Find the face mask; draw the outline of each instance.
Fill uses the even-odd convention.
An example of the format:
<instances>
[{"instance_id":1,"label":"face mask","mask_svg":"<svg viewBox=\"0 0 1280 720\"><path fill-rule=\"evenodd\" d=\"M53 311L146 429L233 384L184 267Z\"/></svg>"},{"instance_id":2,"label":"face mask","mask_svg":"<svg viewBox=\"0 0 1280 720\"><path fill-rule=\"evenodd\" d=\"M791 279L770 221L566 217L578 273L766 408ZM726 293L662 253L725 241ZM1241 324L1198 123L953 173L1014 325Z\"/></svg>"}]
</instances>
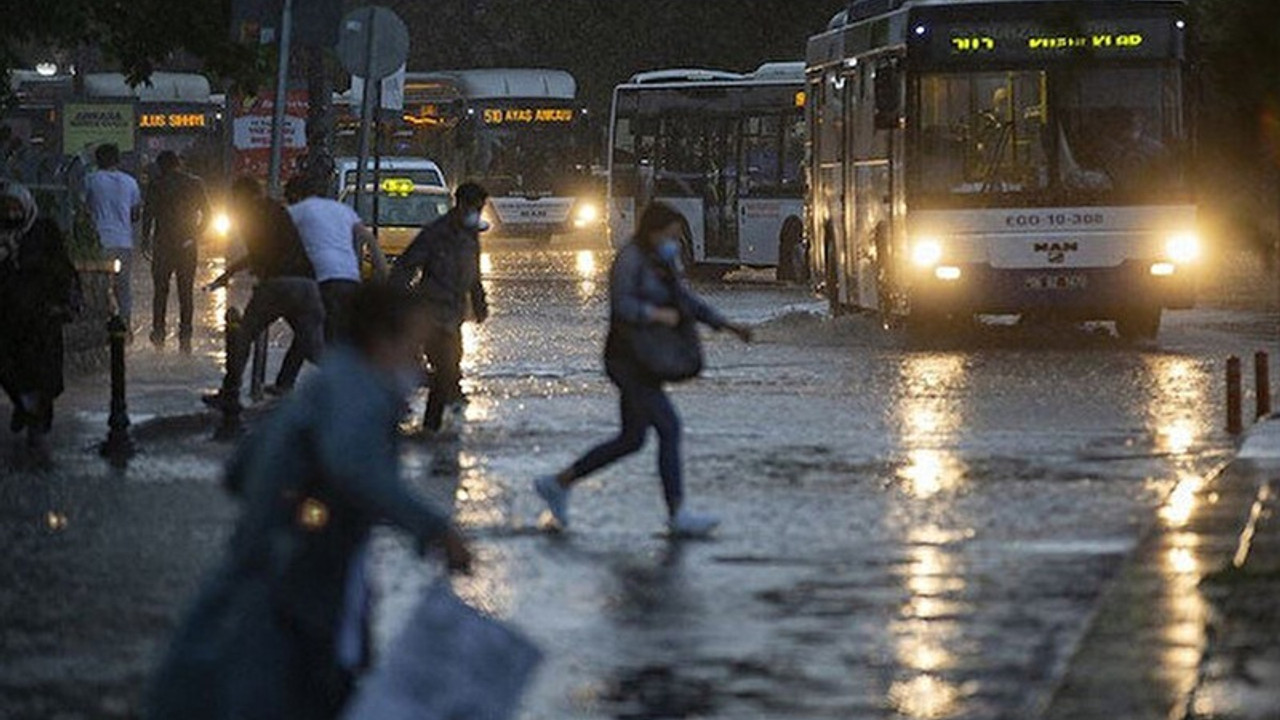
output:
<instances>
[{"instance_id":1,"label":"face mask","mask_svg":"<svg viewBox=\"0 0 1280 720\"><path fill-rule=\"evenodd\" d=\"M673 267L679 267L681 262L682 248L681 242L675 238L667 238L659 242L657 246L657 255L663 262Z\"/></svg>"},{"instance_id":2,"label":"face mask","mask_svg":"<svg viewBox=\"0 0 1280 720\"><path fill-rule=\"evenodd\" d=\"M465 229L476 231L480 231L485 225L480 212L476 211L472 211L465 214L462 219L462 224Z\"/></svg>"}]
</instances>

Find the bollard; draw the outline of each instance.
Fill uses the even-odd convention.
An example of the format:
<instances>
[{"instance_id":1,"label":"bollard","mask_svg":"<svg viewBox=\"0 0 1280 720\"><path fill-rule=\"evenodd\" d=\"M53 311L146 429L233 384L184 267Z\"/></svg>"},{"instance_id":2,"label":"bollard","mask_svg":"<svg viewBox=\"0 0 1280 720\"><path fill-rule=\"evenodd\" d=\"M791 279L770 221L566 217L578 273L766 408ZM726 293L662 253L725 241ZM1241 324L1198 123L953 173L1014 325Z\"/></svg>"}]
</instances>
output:
<instances>
[{"instance_id":1,"label":"bollard","mask_svg":"<svg viewBox=\"0 0 1280 720\"><path fill-rule=\"evenodd\" d=\"M1242 405L1242 375L1241 362L1238 357L1232 356L1227 359L1227 432L1231 434L1240 434L1243 430Z\"/></svg>"},{"instance_id":2,"label":"bollard","mask_svg":"<svg viewBox=\"0 0 1280 720\"><path fill-rule=\"evenodd\" d=\"M134 455L136 450L129 433L131 423L127 412L126 389L125 346L127 339L128 329L123 319L118 314L109 319L111 396L109 423L109 432L106 440L99 447L99 454L110 461L112 465L123 466Z\"/></svg>"},{"instance_id":3,"label":"bollard","mask_svg":"<svg viewBox=\"0 0 1280 720\"><path fill-rule=\"evenodd\" d=\"M221 422L215 432L214 439L220 441L233 439L239 436L241 429L240 409L237 403L223 408ZM226 311L225 322L225 346L226 362L230 362L237 336L239 332L242 318L238 308L231 307Z\"/></svg>"},{"instance_id":4,"label":"bollard","mask_svg":"<svg viewBox=\"0 0 1280 720\"><path fill-rule=\"evenodd\" d=\"M1256 418L1261 419L1270 415L1272 410L1272 396L1270 382L1269 357L1268 353L1259 351L1255 355L1255 386L1256 408Z\"/></svg>"}]
</instances>

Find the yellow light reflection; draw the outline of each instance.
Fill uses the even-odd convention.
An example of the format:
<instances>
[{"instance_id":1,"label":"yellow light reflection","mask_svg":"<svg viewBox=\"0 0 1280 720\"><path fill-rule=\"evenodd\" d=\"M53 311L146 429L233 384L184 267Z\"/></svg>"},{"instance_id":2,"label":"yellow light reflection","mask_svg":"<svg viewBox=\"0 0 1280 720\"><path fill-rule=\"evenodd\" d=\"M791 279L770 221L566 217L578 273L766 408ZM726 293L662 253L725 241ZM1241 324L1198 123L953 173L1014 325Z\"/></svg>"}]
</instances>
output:
<instances>
[{"instance_id":1,"label":"yellow light reflection","mask_svg":"<svg viewBox=\"0 0 1280 720\"><path fill-rule=\"evenodd\" d=\"M899 403L899 420L901 428L901 442L907 453L907 463L897 474L911 496L927 500L962 483L964 472L963 465L952 449L954 438L961 424L958 403L966 376L963 358L957 355L923 355L909 358L903 366L900 380L902 397Z\"/></svg>"},{"instance_id":2,"label":"yellow light reflection","mask_svg":"<svg viewBox=\"0 0 1280 720\"><path fill-rule=\"evenodd\" d=\"M888 699L897 712L908 717L926 719L950 717L960 712L965 690L937 675L957 665L957 658L954 648L959 636L958 622L945 618L946 607L954 601L944 597L963 591L966 586L951 542L967 534L950 532L933 525L920 525L909 528L905 540L909 549L909 560L904 572L905 587L912 595L901 611L907 619L896 622L892 628L896 659L909 676L892 683Z\"/></svg>"},{"instance_id":3,"label":"yellow light reflection","mask_svg":"<svg viewBox=\"0 0 1280 720\"><path fill-rule=\"evenodd\" d=\"M480 257L480 266L481 274L485 276L492 274L494 266L493 265L493 259L491 253L482 253Z\"/></svg>"},{"instance_id":4,"label":"yellow light reflection","mask_svg":"<svg viewBox=\"0 0 1280 720\"><path fill-rule=\"evenodd\" d=\"M1169 528L1180 528L1185 526L1189 521L1198 501L1198 493L1203 488L1204 482L1203 478L1197 475L1184 474L1160 511L1160 516Z\"/></svg>"},{"instance_id":5,"label":"yellow light reflection","mask_svg":"<svg viewBox=\"0 0 1280 720\"><path fill-rule=\"evenodd\" d=\"M958 687L932 675L920 675L908 681L895 682L889 689L889 701L893 708L900 714L921 720L938 720L956 715L962 694Z\"/></svg>"},{"instance_id":6,"label":"yellow light reflection","mask_svg":"<svg viewBox=\"0 0 1280 720\"><path fill-rule=\"evenodd\" d=\"M455 522L469 530L479 527L502 526L509 522L508 502L501 485L493 481L481 456L470 452L458 452L457 464L459 477L456 499ZM511 575L510 561L504 549L489 549L484 556L477 558L477 564L484 568L484 572L455 580L455 587L461 597L486 612L499 617L509 615L513 609L515 597Z\"/></svg>"},{"instance_id":7,"label":"yellow light reflection","mask_svg":"<svg viewBox=\"0 0 1280 720\"><path fill-rule=\"evenodd\" d=\"M1204 410L1208 403L1212 382L1203 368L1190 358L1158 356L1145 359L1150 378L1152 391L1147 412L1156 452L1177 455L1185 455L1193 451L1209 433L1208 418Z\"/></svg>"},{"instance_id":8,"label":"yellow light reflection","mask_svg":"<svg viewBox=\"0 0 1280 720\"><path fill-rule=\"evenodd\" d=\"M576 253L575 264L575 269L578 275L584 280L589 280L593 279L597 271L597 265L594 251L588 250L581 250Z\"/></svg>"},{"instance_id":9,"label":"yellow light reflection","mask_svg":"<svg viewBox=\"0 0 1280 720\"><path fill-rule=\"evenodd\" d=\"M911 495L919 499L927 499L959 484L963 477L964 472L962 463L951 452L932 449L915 449L908 452L908 464L899 471L899 477L907 483L907 487Z\"/></svg>"}]
</instances>

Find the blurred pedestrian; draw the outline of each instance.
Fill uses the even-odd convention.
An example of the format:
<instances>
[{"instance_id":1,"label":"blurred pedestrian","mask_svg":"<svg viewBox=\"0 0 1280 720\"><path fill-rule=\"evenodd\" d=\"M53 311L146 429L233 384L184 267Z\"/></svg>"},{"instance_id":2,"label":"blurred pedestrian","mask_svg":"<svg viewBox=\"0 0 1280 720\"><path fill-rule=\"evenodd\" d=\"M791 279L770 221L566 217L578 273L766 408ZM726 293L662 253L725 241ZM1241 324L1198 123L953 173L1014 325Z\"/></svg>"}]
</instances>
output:
<instances>
[{"instance_id":1,"label":"blurred pedestrian","mask_svg":"<svg viewBox=\"0 0 1280 720\"><path fill-rule=\"evenodd\" d=\"M480 215L488 197L488 192L475 183L464 183L455 192L455 206L447 213L424 228L396 261L391 274L392 285L409 288L426 301L430 330L425 345L425 352L432 368L428 399L423 425L425 431L433 433L441 431L446 410L457 413L462 399L461 368L463 349L461 328L470 311L477 322L483 323L488 317L487 299L481 280L479 234L488 228Z\"/></svg>"},{"instance_id":2,"label":"blurred pedestrian","mask_svg":"<svg viewBox=\"0 0 1280 720\"><path fill-rule=\"evenodd\" d=\"M39 460L49 460L48 435L52 428L55 400L64 390L63 325L70 321L82 302L78 275L68 256L62 232L52 220L38 217L37 207L29 191L23 185L0 179L0 350L0 384L14 405L10 429L16 433L26 431L28 446Z\"/></svg>"},{"instance_id":3,"label":"blurred pedestrian","mask_svg":"<svg viewBox=\"0 0 1280 720\"><path fill-rule=\"evenodd\" d=\"M362 280L362 260L367 254L372 264L374 278L381 280L387 277L387 261L374 234L349 205L321 196L318 184L299 175L289 182L286 192L290 204L289 211L313 265L326 312L325 337L327 344L346 339L352 322L350 303ZM273 392L282 393L292 389L302 365L302 356L296 352L288 352L282 364Z\"/></svg>"},{"instance_id":4,"label":"blurred pedestrian","mask_svg":"<svg viewBox=\"0 0 1280 720\"><path fill-rule=\"evenodd\" d=\"M227 469L227 486L241 501L242 511L225 556L182 625L152 685L144 717L160 720L319 720L337 717L351 691L354 674L368 665L369 594L365 564L371 527L389 522L415 537L419 548L440 544L451 570L469 571L471 555L464 541L443 512L421 502L401 481L397 438L408 389L403 377L413 374L427 325L415 301L381 283L361 287L351 303L365 320L353 327L349 344L328 353L315 380L301 388L244 441Z\"/></svg>"},{"instance_id":5,"label":"blurred pedestrian","mask_svg":"<svg viewBox=\"0 0 1280 720\"><path fill-rule=\"evenodd\" d=\"M246 268L251 270L257 281L237 332L232 336L223 384L219 392L204 397L205 403L224 412L237 412L240 408L240 396L244 374L253 341L277 320L284 318L294 333L290 352L315 363L324 349L323 332L325 312L311 262L288 212L280 203L267 197L258 181L250 177L241 177L232 186L231 203L237 229L247 251L246 256L228 267L227 271L207 287L212 290L225 286L233 275Z\"/></svg>"},{"instance_id":6,"label":"blurred pedestrian","mask_svg":"<svg viewBox=\"0 0 1280 720\"><path fill-rule=\"evenodd\" d=\"M211 218L211 210L203 182L198 178L184 171L181 159L173 151L163 151L157 158L158 175L148 187L142 222L143 252L151 255L154 288L151 342L161 348L167 339L166 319L170 280L176 276L180 316L179 337L181 352L190 353L193 330L193 293L198 257L198 241Z\"/></svg>"},{"instance_id":7,"label":"blurred pedestrian","mask_svg":"<svg viewBox=\"0 0 1280 720\"><path fill-rule=\"evenodd\" d=\"M659 443L659 469L669 516L669 528L674 536L699 537L707 535L719 525L718 517L688 511L684 506L680 419L660 380L645 367L633 341L634 329L646 326L680 327L682 323L700 323L736 334L745 342L751 340L751 331L744 326L730 322L687 287L679 263L684 216L667 205L654 202L644 211L635 237L617 254L610 275L611 321L604 354L607 374L621 393L621 430L617 437L594 448L558 474L536 479L535 486L559 527L569 527L568 503L570 490L576 482L642 448L650 427L657 432Z\"/></svg>"},{"instance_id":8,"label":"blurred pedestrian","mask_svg":"<svg viewBox=\"0 0 1280 720\"><path fill-rule=\"evenodd\" d=\"M142 200L139 185L133 177L119 169L120 151L116 145L107 143L96 148L95 157L98 169L86 178L85 185L87 207L106 259L116 264L112 287L118 313L125 322L130 342L133 335L132 308L133 224L140 219Z\"/></svg>"}]
</instances>

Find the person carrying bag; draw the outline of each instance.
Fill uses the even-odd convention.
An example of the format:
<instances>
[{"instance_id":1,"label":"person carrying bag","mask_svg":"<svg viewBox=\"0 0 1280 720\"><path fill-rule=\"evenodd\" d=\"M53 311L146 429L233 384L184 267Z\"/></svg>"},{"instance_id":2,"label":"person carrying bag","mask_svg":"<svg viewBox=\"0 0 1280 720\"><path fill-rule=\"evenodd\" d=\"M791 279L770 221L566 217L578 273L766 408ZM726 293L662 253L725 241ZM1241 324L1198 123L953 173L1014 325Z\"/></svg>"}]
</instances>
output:
<instances>
[{"instance_id":1,"label":"person carrying bag","mask_svg":"<svg viewBox=\"0 0 1280 720\"><path fill-rule=\"evenodd\" d=\"M643 213L636 236L617 254L610 275L611 320L605 351L606 372L621 394L621 430L615 438L592 449L560 473L537 478L534 485L560 528L568 528L568 493L574 483L642 448L649 429L656 429L659 439L659 465L672 535L679 537L704 537L720 524L715 516L691 512L684 507L679 415L664 389L664 383L689 380L702 372L703 358L696 324L733 332L745 342L751 341L751 329L729 321L686 286L679 260L685 219L679 212L662 203L652 203Z\"/></svg>"}]
</instances>

